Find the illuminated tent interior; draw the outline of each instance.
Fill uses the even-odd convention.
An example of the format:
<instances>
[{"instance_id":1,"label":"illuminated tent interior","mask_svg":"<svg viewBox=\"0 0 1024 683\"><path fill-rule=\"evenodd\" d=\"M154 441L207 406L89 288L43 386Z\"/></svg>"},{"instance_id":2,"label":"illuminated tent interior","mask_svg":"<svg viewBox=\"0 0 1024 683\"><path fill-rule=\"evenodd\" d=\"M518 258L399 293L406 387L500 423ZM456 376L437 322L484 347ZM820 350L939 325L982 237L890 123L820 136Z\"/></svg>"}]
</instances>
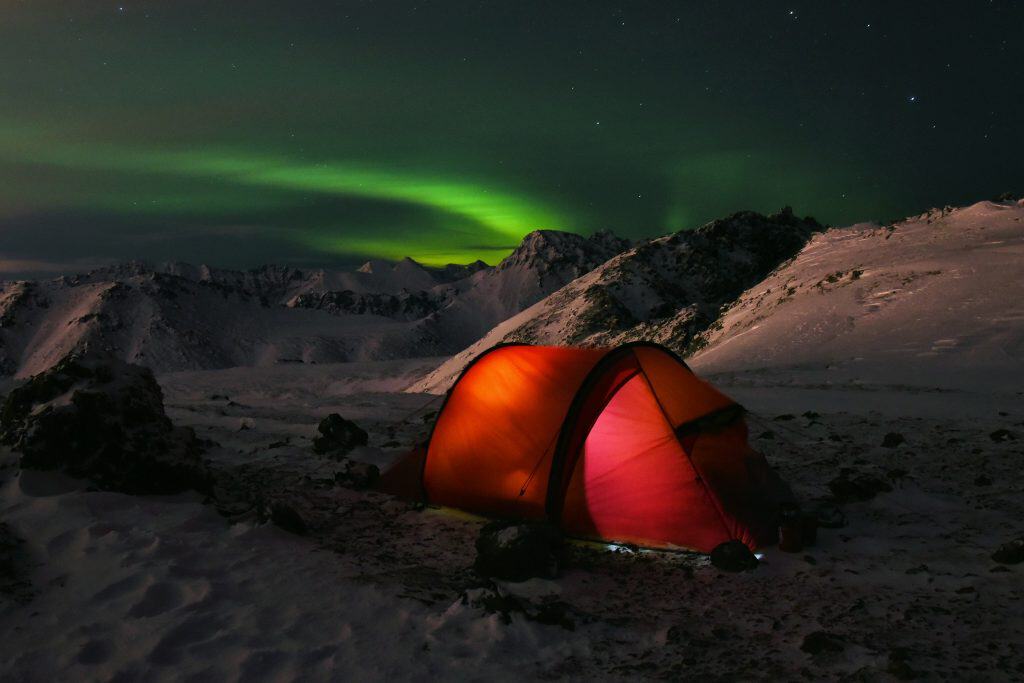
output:
<instances>
[{"instance_id":1,"label":"illuminated tent interior","mask_svg":"<svg viewBox=\"0 0 1024 683\"><path fill-rule=\"evenodd\" d=\"M776 542L779 482L761 454L749 447L742 407L691 372L678 356L656 344L638 343L610 349L501 345L488 350L469 363L446 397L427 445L411 452L382 476L382 490L490 516L552 521L570 536L664 548L687 548L707 552L725 541L737 539L754 548Z\"/></svg>"}]
</instances>

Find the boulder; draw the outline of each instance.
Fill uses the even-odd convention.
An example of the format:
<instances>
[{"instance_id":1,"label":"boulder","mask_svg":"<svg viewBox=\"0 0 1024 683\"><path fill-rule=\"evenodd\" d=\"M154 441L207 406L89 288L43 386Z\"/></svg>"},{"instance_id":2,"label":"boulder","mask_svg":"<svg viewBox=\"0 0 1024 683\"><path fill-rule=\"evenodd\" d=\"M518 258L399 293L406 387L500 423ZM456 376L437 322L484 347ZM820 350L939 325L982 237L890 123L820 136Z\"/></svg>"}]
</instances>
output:
<instances>
[{"instance_id":1,"label":"boulder","mask_svg":"<svg viewBox=\"0 0 1024 683\"><path fill-rule=\"evenodd\" d=\"M335 412L320 420L318 427L319 436L314 439L314 451L320 454L336 456L344 455L356 447L366 445L368 441L368 433L353 422L342 417Z\"/></svg>"},{"instance_id":2,"label":"boulder","mask_svg":"<svg viewBox=\"0 0 1024 683\"><path fill-rule=\"evenodd\" d=\"M842 652L845 648L845 643L844 639L837 635L824 631L815 631L805 636L801 645L801 650L810 654L814 655L826 652Z\"/></svg>"},{"instance_id":3,"label":"boulder","mask_svg":"<svg viewBox=\"0 0 1024 683\"><path fill-rule=\"evenodd\" d=\"M64 358L50 369L33 377L10 392L0 411L0 440L21 453L20 464L23 469L60 470L74 477L87 478L103 489L139 494L169 494L192 488L209 494L213 480L202 458L202 444L191 429L174 426L165 414L160 387L149 369L127 363L107 354L75 355Z\"/></svg>"},{"instance_id":4,"label":"boulder","mask_svg":"<svg viewBox=\"0 0 1024 683\"><path fill-rule=\"evenodd\" d=\"M336 484L359 490L371 488L376 484L380 476L379 468L375 465L347 459L342 459L342 467L336 471L334 479Z\"/></svg>"},{"instance_id":5,"label":"boulder","mask_svg":"<svg viewBox=\"0 0 1024 683\"><path fill-rule=\"evenodd\" d=\"M846 516L840 507L832 501L820 501L813 507L812 512L817 521L817 525L822 528L831 529L843 528L846 524Z\"/></svg>"},{"instance_id":6,"label":"boulder","mask_svg":"<svg viewBox=\"0 0 1024 683\"><path fill-rule=\"evenodd\" d=\"M857 502L870 500L880 493L892 491L891 485L881 478L869 473L858 473L852 470L843 468L839 476L829 481L828 486L837 502L842 503Z\"/></svg>"},{"instance_id":7,"label":"boulder","mask_svg":"<svg viewBox=\"0 0 1024 683\"><path fill-rule=\"evenodd\" d=\"M282 529L291 533L298 535L303 535L307 533L308 529L308 525L297 509L292 505L283 501L275 501L269 507L270 517L270 521Z\"/></svg>"},{"instance_id":8,"label":"boulder","mask_svg":"<svg viewBox=\"0 0 1024 683\"><path fill-rule=\"evenodd\" d=\"M738 540L730 540L715 547L712 551L710 557L712 565L721 570L731 572L738 572L756 568L759 562L757 558L745 544Z\"/></svg>"},{"instance_id":9,"label":"boulder","mask_svg":"<svg viewBox=\"0 0 1024 683\"><path fill-rule=\"evenodd\" d=\"M895 432L888 432L883 438L881 446L887 448L895 448L904 443L905 443L905 438L901 433Z\"/></svg>"},{"instance_id":10,"label":"boulder","mask_svg":"<svg viewBox=\"0 0 1024 683\"><path fill-rule=\"evenodd\" d=\"M990 556L992 560L1000 564L1019 564L1024 561L1024 538L1018 538L1003 544Z\"/></svg>"},{"instance_id":11,"label":"boulder","mask_svg":"<svg viewBox=\"0 0 1024 683\"><path fill-rule=\"evenodd\" d=\"M474 565L475 572L485 577L514 581L522 581L533 577L552 578L557 575L558 563L556 552L561 544L561 535L554 527L543 523L519 523L496 521L483 526L476 541L477 556Z\"/></svg>"}]
</instances>

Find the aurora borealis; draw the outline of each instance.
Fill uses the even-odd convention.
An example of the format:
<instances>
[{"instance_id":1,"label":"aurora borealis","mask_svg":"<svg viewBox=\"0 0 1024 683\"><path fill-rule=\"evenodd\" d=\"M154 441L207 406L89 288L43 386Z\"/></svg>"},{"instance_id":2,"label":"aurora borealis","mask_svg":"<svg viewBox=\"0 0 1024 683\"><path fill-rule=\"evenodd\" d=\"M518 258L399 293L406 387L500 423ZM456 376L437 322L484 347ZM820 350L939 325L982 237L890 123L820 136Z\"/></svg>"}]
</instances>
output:
<instances>
[{"instance_id":1,"label":"aurora borealis","mask_svg":"<svg viewBox=\"0 0 1024 683\"><path fill-rule=\"evenodd\" d=\"M1024 58L1024 8L1015 2L920 3L290 2L8 2L0 5L0 274L64 270L129 258L179 259L237 267L270 262L303 265L351 265L369 257L411 257L434 264L480 258L493 264L533 228L555 228L586 233L606 227L632 239L685 228L742 208L771 211L785 204L834 224L900 216L935 205L972 201L1009 190L1024 191L1024 100L1016 83Z\"/></svg>"}]
</instances>

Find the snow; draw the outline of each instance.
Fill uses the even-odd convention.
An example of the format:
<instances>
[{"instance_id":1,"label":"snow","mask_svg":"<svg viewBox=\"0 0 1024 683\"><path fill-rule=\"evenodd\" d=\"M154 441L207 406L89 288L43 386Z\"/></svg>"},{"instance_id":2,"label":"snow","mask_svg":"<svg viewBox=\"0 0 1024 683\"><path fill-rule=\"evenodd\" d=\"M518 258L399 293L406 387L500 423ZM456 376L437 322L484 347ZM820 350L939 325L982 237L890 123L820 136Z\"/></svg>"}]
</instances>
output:
<instances>
[{"instance_id":1,"label":"snow","mask_svg":"<svg viewBox=\"0 0 1024 683\"><path fill-rule=\"evenodd\" d=\"M829 384L906 384L924 389L938 387L972 389L976 392L1013 391L1023 386L1024 370L1024 204L982 202L966 208L931 212L891 226L860 225L816 235L793 261L747 292L724 314L706 344L689 362L702 373L776 371L795 378L827 366L824 376Z\"/></svg>"},{"instance_id":2,"label":"snow","mask_svg":"<svg viewBox=\"0 0 1024 683\"><path fill-rule=\"evenodd\" d=\"M0 620L0 675L13 680L140 678L151 680L283 680L468 678L472 679L669 677L790 678L805 670L812 678L884 677L894 657L927 677L986 679L1010 677L1024 666L1017 644L1024 636L1019 566L1000 573L988 557L998 545L1019 534L1024 511L1024 483L1019 466L1022 441L995 442L988 434L999 427L1024 434L1021 403L969 403L966 413L953 401L904 415L900 406L915 403L918 390L891 386L872 390L872 402L857 400L856 391L839 392L823 405L826 389L790 385L781 397L772 385L724 384L751 409L754 442L806 500L825 494L825 484L843 466L893 477L894 492L844 508L850 524L839 530L820 529L818 546L793 555L766 548L761 566L750 574L722 574L692 554L614 552L592 544L576 546L559 579L489 585L472 576L473 543L483 519L450 511L413 506L382 495L312 484L332 471L333 463L313 454L309 444L319 417L336 410L368 429L372 437L358 457L386 464L403 451L388 440L411 444L430 427L421 417L439 406L434 396L394 392L431 362L394 362L183 372L160 376L171 418L222 444L210 454L217 468L246 464L306 505L313 531L303 538L251 520L230 525L196 496L134 497L95 491L58 477L1 470L0 515L27 542L34 596L29 603L10 605ZM488 600L501 595L526 606L554 605L573 627L541 622L523 613L488 609ZM805 635L821 629L842 638L843 652L812 655L800 650ZM903 432L908 443L895 450L879 447L884 433ZM819 411L817 418L773 419L781 412ZM238 430L240 419L251 419L252 429Z\"/></svg>"},{"instance_id":3,"label":"snow","mask_svg":"<svg viewBox=\"0 0 1024 683\"><path fill-rule=\"evenodd\" d=\"M59 475L18 471L15 454L0 452L0 521L24 541L20 561L31 595L0 593L0 680L377 680L566 678L573 680L639 678L884 680L916 673L924 679L1013 680L1024 676L1024 565L1002 566L989 559L996 547L1024 533L1024 374L1020 371L1023 205L982 203L965 209L928 213L893 226L860 225L815 236L797 256L743 294L712 329L692 365L748 408L751 441L806 502L828 495L827 483L844 468L881 477L894 488L868 501L843 505L846 527L820 530L818 544L793 555L766 547L760 567L742 574L721 574L702 556L573 543L558 578L515 583L485 581L472 572L475 538L485 520L455 511L421 506L333 484L338 463L311 451L316 423L335 411L369 431L369 443L350 457L384 466L427 435L441 396L401 390L437 369L462 365L434 358L180 370L158 374L169 418L218 443L207 454L213 469L246 477L300 510L310 530L300 537L241 514L232 524L198 495L134 496L103 492ZM49 301L54 322L79 316L99 290L82 286L81 300ZM502 336L552 305L544 299L495 330ZM809 653L801 647L817 631L838 650ZM62 339L57 323L31 330L40 344ZM881 446L890 431L906 438L896 449ZM226 320L244 331L246 323L237 313ZM581 280L611 276L604 266ZM4 289L4 297L37 295Z\"/></svg>"}]
</instances>

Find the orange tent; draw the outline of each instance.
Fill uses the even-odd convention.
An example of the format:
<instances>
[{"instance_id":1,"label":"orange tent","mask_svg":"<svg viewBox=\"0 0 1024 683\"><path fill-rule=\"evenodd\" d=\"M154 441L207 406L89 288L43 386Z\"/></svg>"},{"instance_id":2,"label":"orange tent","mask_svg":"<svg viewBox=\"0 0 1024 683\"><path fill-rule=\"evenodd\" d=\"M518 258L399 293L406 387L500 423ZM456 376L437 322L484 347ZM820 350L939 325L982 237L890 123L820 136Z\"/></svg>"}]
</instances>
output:
<instances>
[{"instance_id":1,"label":"orange tent","mask_svg":"<svg viewBox=\"0 0 1024 683\"><path fill-rule=\"evenodd\" d=\"M656 547L685 547L707 552L726 540L738 539L752 548L776 542L777 527L776 480L762 455L749 448L742 407L693 374L680 358L659 344L633 343L610 350L502 344L481 354L466 366L443 403L426 447L415 451L382 476L383 489L398 493L413 481L427 501L493 516L551 520L570 535Z\"/></svg>"}]
</instances>

